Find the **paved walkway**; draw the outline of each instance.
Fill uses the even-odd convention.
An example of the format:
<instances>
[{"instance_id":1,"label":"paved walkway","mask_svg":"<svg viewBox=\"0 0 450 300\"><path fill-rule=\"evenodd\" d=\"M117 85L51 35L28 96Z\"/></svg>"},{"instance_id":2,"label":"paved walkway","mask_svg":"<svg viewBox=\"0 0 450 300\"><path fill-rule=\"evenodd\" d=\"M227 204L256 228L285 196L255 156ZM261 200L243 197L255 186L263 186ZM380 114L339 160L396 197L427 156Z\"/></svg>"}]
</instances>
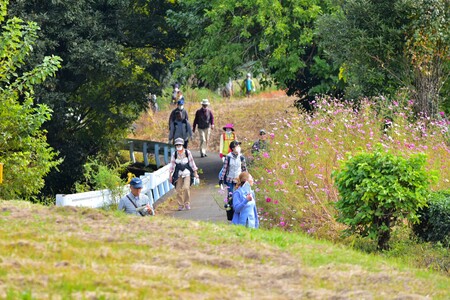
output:
<instances>
[{"instance_id":1,"label":"paved walkway","mask_svg":"<svg viewBox=\"0 0 450 300\"><path fill-rule=\"evenodd\" d=\"M227 223L226 214L225 210L223 209L223 196L218 193L219 189L217 186L218 184L218 175L222 165L222 161L220 158L218 153L207 153L208 156L201 158L198 150L192 150L190 149L193 155L196 166L204 172L199 174L201 186L191 186L191 210L187 211L177 211L175 206L170 212L169 215L176 218L184 219L208 221L219 223ZM217 202L213 199L217 197ZM219 202L221 207L216 203Z\"/></svg>"}]
</instances>

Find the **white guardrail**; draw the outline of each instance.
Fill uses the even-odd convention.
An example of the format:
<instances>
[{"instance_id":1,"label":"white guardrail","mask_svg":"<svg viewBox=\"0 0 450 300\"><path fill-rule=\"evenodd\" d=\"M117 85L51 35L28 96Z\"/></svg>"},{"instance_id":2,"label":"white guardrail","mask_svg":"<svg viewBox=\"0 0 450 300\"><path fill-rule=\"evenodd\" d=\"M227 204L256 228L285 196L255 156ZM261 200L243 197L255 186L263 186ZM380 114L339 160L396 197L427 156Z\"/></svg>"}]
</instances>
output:
<instances>
[{"instance_id":1,"label":"white guardrail","mask_svg":"<svg viewBox=\"0 0 450 300\"><path fill-rule=\"evenodd\" d=\"M111 199L114 197L109 189L73 194L56 194L56 206L79 206L84 207L99 208L115 202L117 203L125 195L130 192L129 185L125 185L121 194L119 195L115 195L118 199ZM139 178L143 181L143 188L141 192L147 195L150 199L151 205L158 201L161 197L175 187L169 183L169 164L151 173L146 173Z\"/></svg>"}]
</instances>

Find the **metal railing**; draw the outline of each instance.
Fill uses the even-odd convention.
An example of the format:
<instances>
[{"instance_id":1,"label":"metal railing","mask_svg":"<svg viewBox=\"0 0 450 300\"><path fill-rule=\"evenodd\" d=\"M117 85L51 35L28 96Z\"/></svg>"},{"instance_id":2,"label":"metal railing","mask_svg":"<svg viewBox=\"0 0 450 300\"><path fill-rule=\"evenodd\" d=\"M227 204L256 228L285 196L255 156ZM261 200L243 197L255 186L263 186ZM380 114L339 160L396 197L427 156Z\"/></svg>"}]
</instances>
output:
<instances>
[{"instance_id":1,"label":"metal railing","mask_svg":"<svg viewBox=\"0 0 450 300\"><path fill-rule=\"evenodd\" d=\"M162 165L160 157L162 154L165 165L169 164L170 160L170 156L175 152L175 148L173 144L151 141L147 140L131 139L125 139L122 145L121 150L129 150L130 154L130 160L135 164L136 160L134 152L137 151L143 153L144 165L147 166L149 165L148 154L154 155L156 166L159 169Z\"/></svg>"}]
</instances>

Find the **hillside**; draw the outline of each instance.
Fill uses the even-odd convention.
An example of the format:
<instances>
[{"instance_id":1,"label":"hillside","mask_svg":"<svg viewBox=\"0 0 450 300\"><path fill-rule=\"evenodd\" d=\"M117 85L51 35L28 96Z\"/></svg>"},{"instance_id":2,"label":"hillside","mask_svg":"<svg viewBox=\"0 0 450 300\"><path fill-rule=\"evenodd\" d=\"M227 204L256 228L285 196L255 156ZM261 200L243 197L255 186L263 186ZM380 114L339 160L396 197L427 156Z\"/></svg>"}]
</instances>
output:
<instances>
[{"instance_id":1,"label":"hillside","mask_svg":"<svg viewBox=\"0 0 450 300\"><path fill-rule=\"evenodd\" d=\"M432 272L415 270L369 255L361 254L326 242L313 240L298 234L284 234L278 231L250 230L241 227L193 221L176 220L169 217L138 218L114 212L70 207L45 207L17 201L0 201L0 297L10 299L196 299L423 299L449 299L450 279Z\"/></svg>"}]
</instances>

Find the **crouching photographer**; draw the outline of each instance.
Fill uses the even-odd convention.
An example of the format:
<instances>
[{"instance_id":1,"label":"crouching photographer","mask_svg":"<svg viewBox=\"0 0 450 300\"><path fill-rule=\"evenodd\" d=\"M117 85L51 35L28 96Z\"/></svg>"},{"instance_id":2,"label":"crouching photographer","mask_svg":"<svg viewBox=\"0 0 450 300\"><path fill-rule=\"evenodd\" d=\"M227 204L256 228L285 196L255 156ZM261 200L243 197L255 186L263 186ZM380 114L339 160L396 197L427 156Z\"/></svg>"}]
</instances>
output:
<instances>
[{"instance_id":1,"label":"crouching photographer","mask_svg":"<svg viewBox=\"0 0 450 300\"><path fill-rule=\"evenodd\" d=\"M140 216L154 215L155 214L153 206L150 201L149 197L141 193L143 186L142 179L135 177L130 182L130 191L127 195L120 199L118 209L124 211L128 214L132 214Z\"/></svg>"}]
</instances>

